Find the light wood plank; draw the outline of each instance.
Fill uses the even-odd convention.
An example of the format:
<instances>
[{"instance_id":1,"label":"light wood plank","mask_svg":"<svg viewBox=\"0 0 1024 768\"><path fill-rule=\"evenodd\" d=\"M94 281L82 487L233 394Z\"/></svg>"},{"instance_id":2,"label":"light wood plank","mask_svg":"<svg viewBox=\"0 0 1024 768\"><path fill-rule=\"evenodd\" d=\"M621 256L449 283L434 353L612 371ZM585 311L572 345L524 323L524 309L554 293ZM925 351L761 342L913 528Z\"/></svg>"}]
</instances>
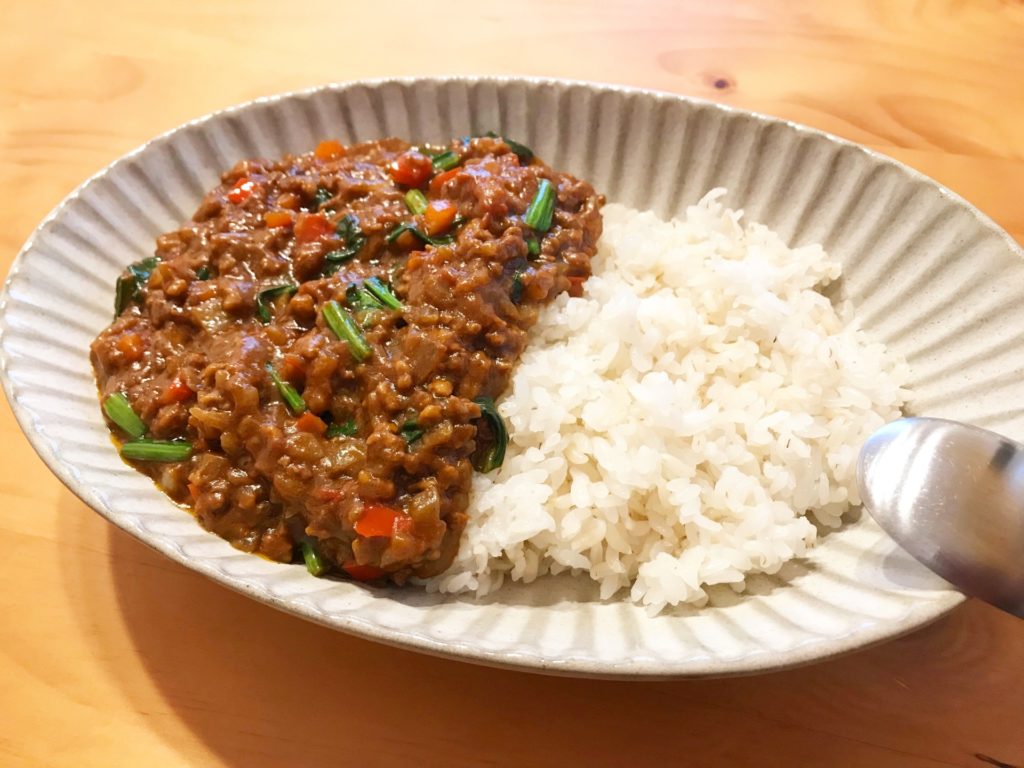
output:
<instances>
[{"instance_id":1,"label":"light wood plank","mask_svg":"<svg viewBox=\"0 0 1024 768\"><path fill-rule=\"evenodd\" d=\"M229 592L171 563L100 520L60 485L32 452L5 405L0 408L0 538L5 556L0 563L0 765L23 767L366 765L526 765L985 766L976 755L1023 765L1024 635L1020 622L976 602L911 637L817 666L763 677L699 682L626 684L550 678L469 666L370 644L285 616ZM931 175L975 204L1019 239L1024 239L1024 5L1009 0L829 3L800 0L585 2L574 0L489 4L456 0L437 6L408 2L277 2L69 3L39 0L5 5L0 33L0 183L7 192L0 210L0 268L3 272L36 223L73 187L127 150L189 118L258 95L361 77L462 72L549 75L631 84L686 93L797 120L865 144Z\"/></svg>"}]
</instances>

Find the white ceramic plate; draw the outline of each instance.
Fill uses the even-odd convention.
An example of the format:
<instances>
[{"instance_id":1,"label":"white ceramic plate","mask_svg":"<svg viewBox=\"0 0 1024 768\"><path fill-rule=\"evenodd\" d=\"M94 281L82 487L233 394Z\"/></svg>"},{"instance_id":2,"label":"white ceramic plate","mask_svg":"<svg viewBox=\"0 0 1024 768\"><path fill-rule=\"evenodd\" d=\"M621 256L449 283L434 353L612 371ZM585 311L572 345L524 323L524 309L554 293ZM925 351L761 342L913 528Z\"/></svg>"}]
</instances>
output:
<instances>
[{"instance_id":1,"label":"white ceramic plate","mask_svg":"<svg viewBox=\"0 0 1024 768\"><path fill-rule=\"evenodd\" d=\"M530 145L551 165L588 179L611 200L671 217L716 185L730 189L726 202L780 232L793 245L817 240L844 263L844 278L835 291L852 301L863 327L904 354L913 368L911 412L969 421L1024 439L1024 266L1021 249L985 216L927 178L889 159L833 137L782 121L676 96L601 85L524 79L425 79L343 85L260 100L199 119L152 141L118 161L76 190L43 222L16 259L0 305L0 358L5 392L33 447L66 485L106 519L186 566L269 605L354 634L402 646L479 662L562 673L628 677L717 675L768 670L817 660L907 632L949 611L963 598L895 547L865 516L824 538L808 559L786 566L778 576L753 578L750 592L699 611L684 609L654 618L624 600L597 601L587 584L565 577L505 589L485 601L313 579L301 566L278 565L240 552L202 528L117 457L101 417L88 357L89 342L110 320L114 280L124 265L150 253L156 236L187 219L220 172L241 158L307 151L325 136L348 141L394 135L427 142L495 128Z\"/></svg>"}]
</instances>

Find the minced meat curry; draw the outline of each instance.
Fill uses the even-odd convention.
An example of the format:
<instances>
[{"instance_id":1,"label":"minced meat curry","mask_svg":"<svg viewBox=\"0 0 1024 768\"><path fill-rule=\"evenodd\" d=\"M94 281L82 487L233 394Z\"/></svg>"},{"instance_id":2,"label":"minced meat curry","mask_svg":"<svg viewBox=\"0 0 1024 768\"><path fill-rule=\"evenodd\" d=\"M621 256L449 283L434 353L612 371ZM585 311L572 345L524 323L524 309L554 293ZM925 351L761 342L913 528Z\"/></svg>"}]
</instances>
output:
<instances>
[{"instance_id":1,"label":"minced meat curry","mask_svg":"<svg viewBox=\"0 0 1024 768\"><path fill-rule=\"evenodd\" d=\"M508 437L492 402L505 390L540 308L563 291L576 292L587 277L600 232L602 197L586 182L552 170L517 143L490 134L431 149L391 138L348 146L325 140L310 154L240 162L206 197L189 223L159 238L154 256L131 265L117 282L115 320L91 345L104 412L121 439L121 455L152 477L172 499L191 508L202 525L242 549L279 561L303 560L316 576L337 568L356 579L429 577L449 567L465 524L472 474L500 465Z\"/></svg>"}]
</instances>

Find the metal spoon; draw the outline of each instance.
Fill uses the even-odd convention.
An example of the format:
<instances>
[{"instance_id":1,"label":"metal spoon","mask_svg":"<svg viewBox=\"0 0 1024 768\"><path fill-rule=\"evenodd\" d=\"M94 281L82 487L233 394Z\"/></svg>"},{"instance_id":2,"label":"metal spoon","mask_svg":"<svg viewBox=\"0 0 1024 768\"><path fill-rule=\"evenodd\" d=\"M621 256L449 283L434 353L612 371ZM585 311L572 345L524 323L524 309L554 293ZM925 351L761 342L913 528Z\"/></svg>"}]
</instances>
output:
<instances>
[{"instance_id":1,"label":"metal spoon","mask_svg":"<svg viewBox=\"0 0 1024 768\"><path fill-rule=\"evenodd\" d=\"M961 590L1024 619L1024 446L987 430L952 421L932 418L906 418L887 424L872 435L861 450L858 465L858 481L864 506L887 533L915 558Z\"/></svg>"}]
</instances>

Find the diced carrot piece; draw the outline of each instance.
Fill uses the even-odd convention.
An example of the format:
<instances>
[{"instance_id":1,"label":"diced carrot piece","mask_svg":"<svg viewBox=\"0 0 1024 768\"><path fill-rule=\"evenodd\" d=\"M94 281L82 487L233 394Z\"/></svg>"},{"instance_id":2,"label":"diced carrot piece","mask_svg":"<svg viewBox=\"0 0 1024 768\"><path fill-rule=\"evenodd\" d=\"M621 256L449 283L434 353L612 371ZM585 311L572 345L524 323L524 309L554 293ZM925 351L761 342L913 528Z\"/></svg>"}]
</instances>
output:
<instances>
[{"instance_id":1,"label":"diced carrot piece","mask_svg":"<svg viewBox=\"0 0 1024 768\"><path fill-rule=\"evenodd\" d=\"M568 292L571 297L581 297L583 294L583 286L587 278L584 276L568 276L569 284L569 288Z\"/></svg>"},{"instance_id":2,"label":"diced carrot piece","mask_svg":"<svg viewBox=\"0 0 1024 768\"><path fill-rule=\"evenodd\" d=\"M360 536L369 537L390 537L393 533L396 522L401 515L400 511L392 507L381 504L371 504L364 505L362 514L354 525L355 530Z\"/></svg>"},{"instance_id":3,"label":"diced carrot piece","mask_svg":"<svg viewBox=\"0 0 1024 768\"><path fill-rule=\"evenodd\" d=\"M271 228L285 227L292 223L292 218L291 214L283 210L269 211L264 214L264 220L267 226Z\"/></svg>"},{"instance_id":4,"label":"diced carrot piece","mask_svg":"<svg viewBox=\"0 0 1024 768\"><path fill-rule=\"evenodd\" d=\"M327 426L325 422L316 415L309 411L305 411L296 421L296 428L301 431L321 436L326 432Z\"/></svg>"},{"instance_id":5,"label":"diced carrot piece","mask_svg":"<svg viewBox=\"0 0 1024 768\"><path fill-rule=\"evenodd\" d=\"M128 333L119 337L115 345L119 352L121 352L125 359L130 362L135 362L143 358L145 350L145 343L140 335L135 333Z\"/></svg>"},{"instance_id":6,"label":"diced carrot piece","mask_svg":"<svg viewBox=\"0 0 1024 768\"><path fill-rule=\"evenodd\" d=\"M333 488L320 488L313 491L313 495L318 501L325 502L332 502L340 500L344 495L343 491Z\"/></svg>"},{"instance_id":7,"label":"diced carrot piece","mask_svg":"<svg viewBox=\"0 0 1024 768\"><path fill-rule=\"evenodd\" d=\"M250 197L255 186L255 182L245 177L241 177L233 186L226 195L229 201L235 204L242 204Z\"/></svg>"},{"instance_id":8,"label":"diced carrot piece","mask_svg":"<svg viewBox=\"0 0 1024 768\"><path fill-rule=\"evenodd\" d=\"M178 376L163 390L158 400L159 405L168 405L185 401L192 397L194 391Z\"/></svg>"},{"instance_id":9,"label":"diced carrot piece","mask_svg":"<svg viewBox=\"0 0 1024 768\"><path fill-rule=\"evenodd\" d=\"M333 233L334 229L329 220L323 214L317 213L315 214L300 214L293 229L297 242L311 242Z\"/></svg>"},{"instance_id":10,"label":"diced carrot piece","mask_svg":"<svg viewBox=\"0 0 1024 768\"><path fill-rule=\"evenodd\" d=\"M435 194L439 192L445 183L466 170L462 167L457 167L441 173L433 177L430 183L430 191Z\"/></svg>"},{"instance_id":11,"label":"diced carrot piece","mask_svg":"<svg viewBox=\"0 0 1024 768\"><path fill-rule=\"evenodd\" d=\"M294 211L300 207L301 199L297 194L287 192L280 195L277 199L277 205L281 208Z\"/></svg>"},{"instance_id":12,"label":"diced carrot piece","mask_svg":"<svg viewBox=\"0 0 1024 768\"><path fill-rule=\"evenodd\" d=\"M363 581L369 581L380 578L386 573L383 570L375 566L369 565L361 565L354 562L342 564L343 570L351 577L356 580Z\"/></svg>"},{"instance_id":13,"label":"diced carrot piece","mask_svg":"<svg viewBox=\"0 0 1024 768\"><path fill-rule=\"evenodd\" d=\"M424 225L427 235L434 237L442 234L448 231L455 219L458 211L457 205L452 201L444 199L437 199L430 202L424 214Z\"/></svg>"},{"instance_id":14,"label":"diced carrot piece","mask_svg":"<svg viewBox=\"0 0 1024 768\"><path fill-rule=\"evenodd\" d=\"M298 355L291 353L284 355L278 368L278 372L285 381L293 382L301 380L305 373L305 364L302 358Z\"/></svg>"},{"instance_id":15,"label":"diced carrot piece","mask_svg":"<svg viewBox=\"0 0 1024 768\"><path fill-rule=\"evenodd\" d=\"M422 186L430 177L433 171L433 167L431 159L422 153L414 151L408 151L401 155L389 164L389 170L394 181L399 184L414 188Z\"/></svg>"},{"instance_id":16,"label":"diced carrot piece","mask_svg":"<svg viewBox=\"0 0 1024 768\"><path fill-rule=\"evenodd\" d=\"M415 248L419 241L410 231L405 231L393 242L401 248L408 249Z\"/></svg>"},{"instance_id":17,"label":"diced carrot piece","mask_svg":"<svg viewBox=\"0 0 1024 768\"><path fill-rule=\"evenodd\" d=\"M315 156L322 161L330 161L335 160L343 156L345 152L344 146L339 142L333 139L329 139L320 142L314 151Z\"/></svg>"}]
</instances>

